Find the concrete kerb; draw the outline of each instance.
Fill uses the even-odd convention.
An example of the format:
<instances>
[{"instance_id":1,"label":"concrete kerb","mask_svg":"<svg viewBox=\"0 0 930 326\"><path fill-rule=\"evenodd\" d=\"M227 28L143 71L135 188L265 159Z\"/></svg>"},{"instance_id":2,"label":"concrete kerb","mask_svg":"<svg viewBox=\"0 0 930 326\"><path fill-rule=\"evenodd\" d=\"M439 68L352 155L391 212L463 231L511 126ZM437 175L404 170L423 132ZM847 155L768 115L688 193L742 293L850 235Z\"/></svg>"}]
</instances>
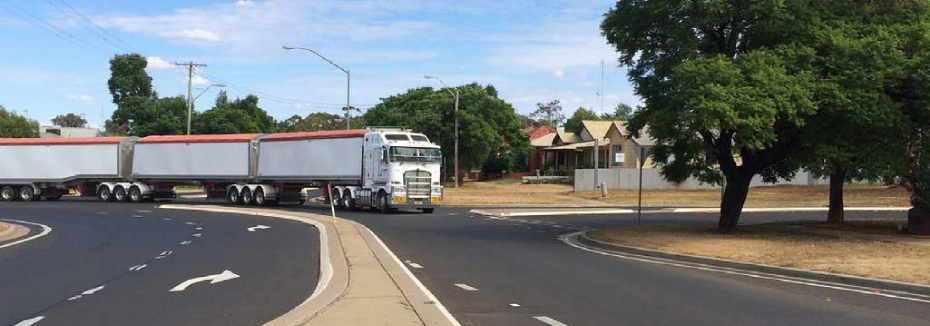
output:
<instances>
[{"instance_id":1,"label":"concrete kerb","mask_svg":"<svg viewBox=\"0 0 930 326\"><path fill-rule=\"evenodd\" d=\"M163 205L162 208L187 209L253 215L281 218L314 224L321 232L321 249L329 247L332 270L328 286L324 284L322 269L325 262L321 253L321 278L316 290L312 296L286 314L265 324L270 326L291 325L356 325L382 324L399 325L447 325L458 326L458 323L432 295L374 234L363 225L352 221L340 219L337 223L332 223L332 217L316 214L268 209L211 207L196 205ZM322 245L325 232L328 246Z\"/></svg>"},{"instance_id":2,"label":"concrete kerb","mask_svg":"<svg viewBox=\"0 0 930 326\"><path fill-rule=\"evenodd\" d=\"M25 221L4 219L5 220L0 220L12 226L0 234L0 240L8 243L0 244L0 248L4 248L16 245L42 237L46 235L52 231L52 228L43 224ZM43 230L38 233L23 239L11 241L29 235L30 229L22 224L28 224L40 227Z\"/></svg>"},{"instance_id":3,"label":"concrete kerb","mask_svg":"<svg viewBox=\"0 0 930 326\"><path fill-rule=\"evenodd\" d=\"M621 214L631 214L637 212L630 209L618 209L614 208L606 209L575 208L569 209L476 209L470 210L471 214L502 218L511 217L547 216L556 215L598 215Z\"/></svg>"},{"instance_id":4,"label":"concrete kerb","mask_svg":"<svg viewBox=\"0 0 930 326\"><path fill-rule=\"evenodd\" d=\"M930 298L930 286L918 284L871 278L850 275L797 269L793 268L749 263L723 259L683 254L679 254L628 246L598 240L589 237L587 232L579 232L573 235L565 237L565 241L570 241L593 250L613 252L650 257L686 263L699 264L760 273L840 284L866 288L870 290L895 291L926 298Z\"/></svg>"}]
</instances>

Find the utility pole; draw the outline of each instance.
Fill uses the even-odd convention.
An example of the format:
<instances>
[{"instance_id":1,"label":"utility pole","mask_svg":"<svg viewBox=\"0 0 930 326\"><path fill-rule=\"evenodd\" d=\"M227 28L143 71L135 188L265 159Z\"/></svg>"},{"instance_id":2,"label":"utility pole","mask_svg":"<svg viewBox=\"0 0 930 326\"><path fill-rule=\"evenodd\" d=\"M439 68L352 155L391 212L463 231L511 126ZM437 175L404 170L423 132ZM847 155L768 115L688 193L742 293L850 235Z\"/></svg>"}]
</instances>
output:
<instances>
[{"instance_id":1,"label":"utility pole","mask_svg":"<svg viewBox=\"0 0 930 326\"><path fill-rule=\"evenodd\" d=\"M454 108L454 120L455 124L454 131L454 170L455 180L454 187L458 188L460 184L459 175L459 105L459 101L460 97L458 88L456 87L454 93L450 91L443 81L439 77L426 75L423 77L426 79L436 79L453 96L455 101Z\"/></svg>"},{"instance_id":2,"label":"utility pole","mask_svg":"<svg viewBox=\"0 0 930 326\"><path fill-rule=\"evenodd\" d=\"M206 67L206 64L197 63L191 62L175 62L174 64L178 66L186 66L188 70L188 98L187 96L188 104L188 108L187 131L187 135L191 135L192 104L193 106L192 81L192 74L195 67Z\"/></svg>"},{"instance_id":3,"label":"utility pole","mask_svg":"<svg viewBox=\"0 0 930 326\"><path fill-rule=\"evenodd\" d=\"M345 116L347 129L350 129L350 111L352 108L350 102L351 75L350 71L338 65L329 59L325 57L313 50L308 48L298 47L294 47L285 45L281 47L285 50L302 50L310 52L321 58L340 70L347 74L347 104L344 110L346 111Z\"/></svg>"}]
</instances>

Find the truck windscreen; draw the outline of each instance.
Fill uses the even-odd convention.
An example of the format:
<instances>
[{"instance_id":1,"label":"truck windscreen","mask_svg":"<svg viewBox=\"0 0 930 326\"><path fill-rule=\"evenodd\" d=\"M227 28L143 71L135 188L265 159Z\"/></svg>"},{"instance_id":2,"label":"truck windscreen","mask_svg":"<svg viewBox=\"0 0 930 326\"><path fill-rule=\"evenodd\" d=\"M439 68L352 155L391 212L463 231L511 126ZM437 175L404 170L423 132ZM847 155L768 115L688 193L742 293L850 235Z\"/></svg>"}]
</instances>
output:
<instances>
[{"instance_id":1,"label":"truck windscreen","mask_svg":"<svg viewBox=\"0 0 930 326\"><path fill-rule=\"evenodd\" d=\"M440 149L432 148L401 147L391 147L391 161L396 162L440 162L442 155Z\"/></svg>"}]
</instances>

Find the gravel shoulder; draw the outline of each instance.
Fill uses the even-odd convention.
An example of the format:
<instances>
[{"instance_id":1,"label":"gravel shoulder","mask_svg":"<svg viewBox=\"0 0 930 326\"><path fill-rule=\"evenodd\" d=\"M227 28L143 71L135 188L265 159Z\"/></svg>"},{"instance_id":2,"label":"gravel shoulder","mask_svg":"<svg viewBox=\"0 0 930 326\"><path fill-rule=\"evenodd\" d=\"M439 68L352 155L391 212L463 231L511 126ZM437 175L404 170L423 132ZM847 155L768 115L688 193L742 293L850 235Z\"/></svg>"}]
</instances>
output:
<instances>
[{"instance_id":1,"label":"gravel shoulder","mask_svg":"<svg viewBox=\"0 0 930 326\"><path fill-rule=\"evenodd\" d=\"M784 222L742 226L732 233L724 235L715 232L715 225L701 224L675 225L653 225L638 227L609 228L592 232L588 235L597 240L629 246L674 253L725 259L743 262L850 275L930 285L930 238L899 234L895 231L898 225L906 223L905 219L886 219L880 220L865 219L850 221L841 227L818 222Z\"/></svg>"}]
</instances>

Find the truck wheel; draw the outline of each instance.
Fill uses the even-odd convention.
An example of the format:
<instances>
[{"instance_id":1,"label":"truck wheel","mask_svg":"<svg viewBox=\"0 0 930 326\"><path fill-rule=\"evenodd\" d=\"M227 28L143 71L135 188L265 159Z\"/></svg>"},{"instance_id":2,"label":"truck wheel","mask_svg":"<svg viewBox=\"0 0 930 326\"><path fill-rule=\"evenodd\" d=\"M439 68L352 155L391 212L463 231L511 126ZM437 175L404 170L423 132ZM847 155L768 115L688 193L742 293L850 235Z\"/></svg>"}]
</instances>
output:
<instances>
[{"instance_id":1,"label":"truck wheel","mask_svg":"<svg viewBox=\"0 0 930 326\"><path fill-rule=\"evenodd\" d=\"M128 198L127 192L126 191L124 187L120 186L119 186L117 187L116 187L113 193L113 197L116 202L125 202Z\"/></svg>"},{"instance_id":2,"label":"truck wheel","mask_svg":"<svg viewBox=\"0 0 930 326\"><path fill-rule=\"evenodd\" d=\"M378 199L378 206L380 213L384 214L388 214L392 211L388 203L387 197L386 193L381 193L379 194Z\"/></svg>"},{"instance_id":3,"label":"truck wheel","mask_svg":"<svg viewBox=\"0 0 930 326\"><path fill-rule=\"evenodd\" d=\"M144 201L144 197L143 196L140 188L136 186L134 186L130 188L129 195L129 200L133 203L140 203Z\"/></svg>"},{"instance_id":4,"label":"truck wheel","mask_svg":"<svg viewBox=\"0 0 930 326\"><path fill-rule=\"evenodd\" d=\"M113 198L112 194L109 188L109 187L104 185L99 188L98 193L98 198L100 201L107 202L111 201Z\"/></svg>"},{"instance_id":5,"label":"truck wheel","mask_svg":"<svg viewBox=\"0 0 930 326\"><path fill-rule=\"evenodd\" d=\"M8 202L14 200L16 196L16 192L15 191L12 187L8 186L4 186L0 191L0 201L3 201Z\"/></svg>"},{"instance_id":6,"label":"truck wheel","mask_svg":"<svg viewBox=\"0 0 930 326\"><path fill-rule=\"evenodd\" d=\"M260 206L264 206L266 203L265 195L262 187L259 187L255 190L254 195L254 201L256 205Z\"/></svg>"},{"instance_id":7,"label":"truck wheel","mask_svg":"<svg viewBox=\"0 0 930 326\"><path fill-rule=\"evenodd\" d=\"M356 211L357 209L356 199L351 195L351 192L347 189L345 191L343 196L345 205L347 210L352 211Z\"/></svg>"},{"instance_id":8,"label":"truck wheel","mask_svg":"<svg viewBox=\"0 0 930 326\"><path fill-rule=\"evenodd\" d=\"M424 208L420 210L426 214L432 214L434 212L434 208Z\"/></svg>"},{"instance_id":9,"label":"truck wheel","mask_svg":"<svg viewBox=\"0 0 930 326\"><path fill-rule=\"evenodd\" d=\"M332 205L338 210L342 210L344 207L341 197L338 190L334 189L331 197Z\"/></svg>"},{"instance_id":10,"label":"truck wheel","mask_svg":"<svg viewBox=\"0 0 930 326\"><path fill-rule=\"evenodd\" d=\"M243 206L244 205L253 205L254 203L254 199L253 195L251 191L248 187L243 187L241 191L240 197L241 197Z\"/></svg>"},{"instance_id":11,"label":"truck wheel","mask_svg":"<svg viewBox=\"0 0 930 326\"><path fill-rule=\"evenodd\" d=\"M230 187L227 193L227 199L230 204L239 204L241 203L241 199L239 191L234 187Z\"/></svg>"},{"instance_id":12,"label":"truck wheel","mask_svg":"<svg viewBox=\"0 0 930 326\"><path fill-rule=\"evenodd\" d=\"M24 186L20 188L19 193L19 199L24 202L29 202L35 200L35 195L34 190L32 186Z\"/></svg>"}]
</instances>

